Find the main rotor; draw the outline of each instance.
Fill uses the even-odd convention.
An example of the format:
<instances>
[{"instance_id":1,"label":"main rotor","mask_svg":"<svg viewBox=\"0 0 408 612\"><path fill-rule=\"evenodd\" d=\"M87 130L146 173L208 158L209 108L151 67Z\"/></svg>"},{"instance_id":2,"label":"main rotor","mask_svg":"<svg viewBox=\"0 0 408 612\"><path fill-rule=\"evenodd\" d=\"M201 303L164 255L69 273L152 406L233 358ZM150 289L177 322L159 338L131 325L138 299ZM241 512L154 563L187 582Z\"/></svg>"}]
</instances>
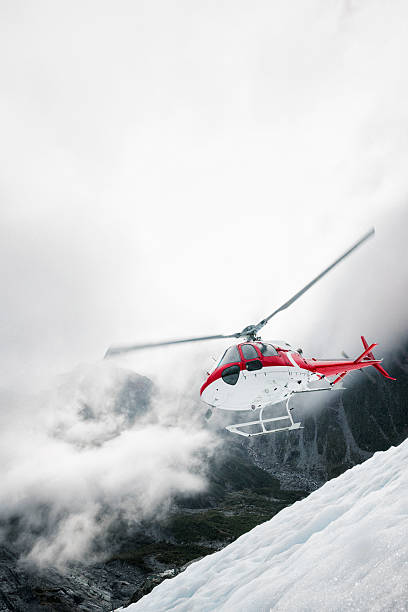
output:
<instances>
[{"instance_id":1,"label":"main rotor","mask_svg":"<svg viewBox=\"0 0 408 612\"><path fill-rule=\"evenodd\" d=\"M257 341L261 340L261 337L256 335L257 333L257 326L255 325L250 325L246 327L240 332L239 338L240 337L247 339L246 340L251 342L253 341Z\"/></svg>"},{"instance_id":2,"label":"main rotor","mask_svg":"<svg viewBox=\"0 0 408 612\"><path fill-rule=\"evenodd\" d=\"M146 344L136 344L121 346L110 346L105 354L105 358L116 355L137 350L154 347L216 339L243 338L248 341L255 341L260 340L259 331L277 314L290 306L315 284L336 266L367 240L375 234L375 229L373 228L354 244L331 264L287 301L265 318L256 324L246 326L241 332L225 335L222 334L209 336L145 343Z\"/></svg>"}]
</instances>

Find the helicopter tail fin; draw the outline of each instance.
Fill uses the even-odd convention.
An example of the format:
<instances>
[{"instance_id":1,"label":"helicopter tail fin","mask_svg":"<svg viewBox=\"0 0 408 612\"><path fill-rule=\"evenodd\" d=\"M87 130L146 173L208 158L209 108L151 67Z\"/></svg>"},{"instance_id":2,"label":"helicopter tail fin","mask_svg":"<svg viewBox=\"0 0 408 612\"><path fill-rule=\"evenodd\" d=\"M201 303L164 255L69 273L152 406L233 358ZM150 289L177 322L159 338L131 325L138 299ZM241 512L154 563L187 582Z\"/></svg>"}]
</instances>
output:
<instances>
[{"instance_id":1,"label":"helicopter tail fin","mask_svg":"<svg viewBox=\"0 0 408 612\"><path fill-rule=\"evenodd\" d=\"M370 349L373 347L369 347L367 342L364 336L361 336L361 338L363 345L364 346L367 358L371 360L375 360L375 358L373 354ZM375 369L381 373L384 377L389 379L392 380L396 380L396 379L390 376L386 371L380 364L376 363L377 364L372 364Z\"/></svg>"},{"instance_id":2,"label":"helicopter tail fin","mask_svg":"<svg viewBox=\"0 0 408 612\"><path fill-rule=\"evenodd\" d=\"M345 363L345 371L339 374L339 375L335 380L330 383L332 387L342 380L350 370L355 369L359 366L355 365L359 363L360 368L364 368L370 366L374 367L378 371L386 378L392 380L397 380L391 376L380 364L380 360L375 359L372 350L378 344L374 343L369 346L364 336L360 336L364 347L364 351L352 362Z\"/></svg>"}]
</instances>

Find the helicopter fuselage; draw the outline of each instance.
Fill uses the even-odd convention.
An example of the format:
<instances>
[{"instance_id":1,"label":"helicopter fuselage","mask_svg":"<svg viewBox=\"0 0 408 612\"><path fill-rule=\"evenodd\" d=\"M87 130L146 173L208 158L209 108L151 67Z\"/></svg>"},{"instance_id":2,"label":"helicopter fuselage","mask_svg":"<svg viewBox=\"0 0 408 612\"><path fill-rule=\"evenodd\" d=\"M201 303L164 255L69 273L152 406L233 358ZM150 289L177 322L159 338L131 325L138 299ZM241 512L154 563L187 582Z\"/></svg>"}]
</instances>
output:
<instances>
[{"instance_id":1,"label":"helicopter fuselage","mask_svg":"<svg viewBox=\"0 0 408 612\"><path fill-rule=\"evenodd\" d=\"M322 377L317 374L299 352L294 350L286 342L274 343L260 341L241 343L231 347L226 351L218 364L210 374L200 390L201 399L210 406L225 410L241 411L259 408L266 405L282 402L294 392L306 391L310 383L318 380Z\"/></svg>"}]
</instances>

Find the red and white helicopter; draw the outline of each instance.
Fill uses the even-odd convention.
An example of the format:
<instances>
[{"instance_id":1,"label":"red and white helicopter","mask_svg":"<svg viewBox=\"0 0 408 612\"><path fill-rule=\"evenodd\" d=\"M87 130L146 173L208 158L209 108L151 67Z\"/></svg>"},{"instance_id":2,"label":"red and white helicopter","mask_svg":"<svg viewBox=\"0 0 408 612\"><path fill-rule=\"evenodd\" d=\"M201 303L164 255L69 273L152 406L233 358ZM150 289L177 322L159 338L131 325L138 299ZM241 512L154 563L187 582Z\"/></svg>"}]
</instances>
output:
<instances>
[{"instance_id":1,"label":"red and white helicopter","mask_svg":"<svg viewBox=\"0 0 408 612\"><path fill-rule=\"evenodd\" d=\"M240 332L227 335L217 335L126 346L111 346L104 357L140 349L207 340L231 338L242 339L240 343L229 346L200 389L201 399L209 406L228 411L253 411L260 410L258 419L227 426L228 431L248 437L302 428L300 422L294 422L289 405L290 397L300 393L311 393L333 389L350 371L372 366L386 378L394 380L380 365L381 361L374 358L372 351L376 344L369 345L361 335L364 350L356 359L330 360L305 359L300 348L296 350L285 341L265 341L260 339L259 332L275 315L289 307L325 275L375 233L372 229L316 277L286 302L257 324L247 326ZM285 415L268 418L263 418L264 407L285 402ZM329 386L311 387L311 383L324 380ZM329 377L335 377L330 382Z\"/></svg>"}]
</instances>

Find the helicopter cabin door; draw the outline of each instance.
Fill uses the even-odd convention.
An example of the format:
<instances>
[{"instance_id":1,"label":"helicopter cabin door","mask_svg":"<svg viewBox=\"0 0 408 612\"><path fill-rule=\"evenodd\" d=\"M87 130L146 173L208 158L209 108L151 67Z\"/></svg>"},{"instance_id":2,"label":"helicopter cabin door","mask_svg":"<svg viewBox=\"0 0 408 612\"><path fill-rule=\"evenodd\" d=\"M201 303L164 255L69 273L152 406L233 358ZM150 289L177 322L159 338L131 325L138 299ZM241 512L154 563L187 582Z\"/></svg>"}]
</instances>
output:
<instances>
[{"instance_id":1,"label":"helicopter cabin door","mask_svg":"<svg viewBox=\"0 0 408 612\"><path fill-rule=\"evenodd\" d=\"M257 403L259 394L262 387L263 366L260 354L253 344L248 343L240 346L244 367L242 374L243 379L242 384L243 398L247 403L249 409L253 408Z\"/></svg>"}]
</instances>

